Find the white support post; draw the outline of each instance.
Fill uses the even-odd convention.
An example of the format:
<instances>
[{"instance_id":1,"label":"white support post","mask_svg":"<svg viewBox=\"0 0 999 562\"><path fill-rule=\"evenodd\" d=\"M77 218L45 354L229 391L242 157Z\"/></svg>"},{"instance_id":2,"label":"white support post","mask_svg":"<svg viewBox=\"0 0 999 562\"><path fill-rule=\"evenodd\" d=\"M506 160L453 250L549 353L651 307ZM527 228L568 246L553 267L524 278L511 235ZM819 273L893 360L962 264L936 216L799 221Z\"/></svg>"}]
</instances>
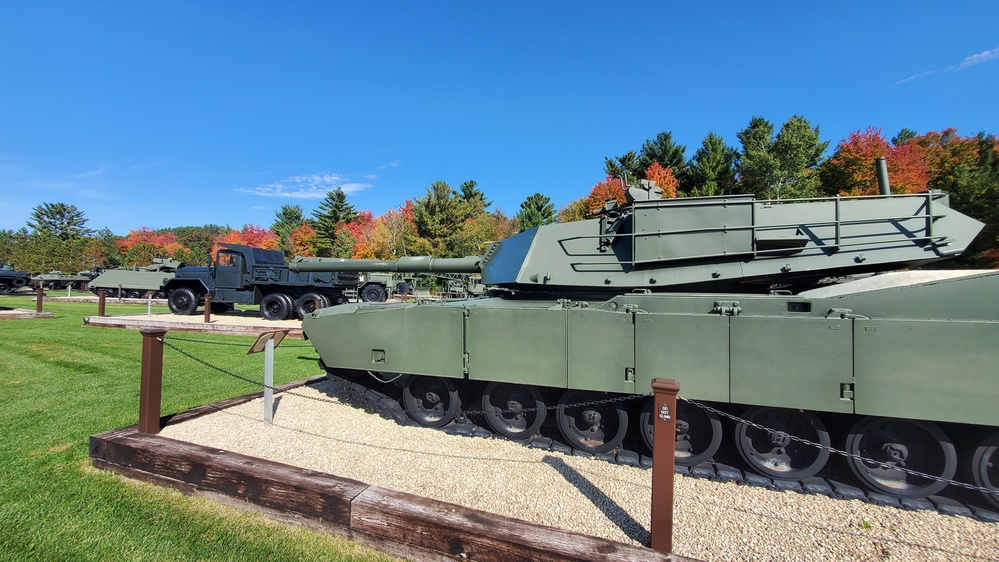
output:
<instances>
[{"instance_id":1,"label":"white support post","mask_svg":"<svg viewBox=\"0 0 999 562\"><path fill-rule=\"evenodd\" d=\"M274 352L274 343L273 339L268 339L265 344L264 357L265 361L264 372L264 419L266 425L271 425L273 418L273 374Z\"/></svg>"},{"instance_id":2,"label":"white support post","mask_svg":"<svg viewBox=\"0 0 999 562\"><path fill-rule=\"evenodd\" d=\"M150 292L147 298L147 316L151 316L152 298L152 292Z\"/></svg>"}]
</instances>

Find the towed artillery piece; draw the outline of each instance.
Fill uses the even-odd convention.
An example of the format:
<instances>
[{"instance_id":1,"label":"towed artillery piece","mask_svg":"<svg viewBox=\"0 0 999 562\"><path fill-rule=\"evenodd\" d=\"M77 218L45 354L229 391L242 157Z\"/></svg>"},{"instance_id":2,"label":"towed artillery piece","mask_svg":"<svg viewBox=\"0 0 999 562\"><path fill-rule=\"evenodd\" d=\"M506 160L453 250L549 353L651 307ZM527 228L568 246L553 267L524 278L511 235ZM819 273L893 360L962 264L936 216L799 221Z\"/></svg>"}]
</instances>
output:
<instances>
[{"instance_id":1,"label":"towed artillery piece","mask_svg":"<svg viewBox=\"0 0 999 562\"><path fill-rule=\"evenodd\" d=\"M676 379L681 388L677 416L676 463L691 466L712 461L719 452L735 450L750 469L771 479L804 481L828 468L829 446L851 453L847 464L860 483L878 493L899 498L920 498L939 493L960 468L999 507L999 381L993 373L999 356L999 271L888 271L917 266L961 254L984 225L950 208L948 196L940 193L763 201L744 195L663 200L648 186L628 188L628 204L610 206L595 219L537 227L494 244L481 256L450 259L408 257L393 261L317 259L290 263L291 270L477 273L490 288L482 298L434 303L360 303L315 311L303 319L303 333L314 345L327 372L344 376L368 373L401 386L401 406L417 424L440 428L467 410L481 416L495 433L514 439L532 438L552 416L563 439L574 449L593 454L613 453L626 440L652 447L651 381L658 376Z\"/></svg>"},{"instance_id":2,"label":"towed artillery piece","mask_svg":"<svg viewBox=\"0 0 999 562\"><path fill-rule=\"evenodd\" d=\"M154 298L160 299L166 297L163 287L173 278L177 270L185 265L183 262L169 258L153 258L150 265L128 268L106 269L89 283L89 289L96 294L101 290L105 290L105 295L112 298L116 297L141 298L150 295Z\"/></svg>"}]
</instances>

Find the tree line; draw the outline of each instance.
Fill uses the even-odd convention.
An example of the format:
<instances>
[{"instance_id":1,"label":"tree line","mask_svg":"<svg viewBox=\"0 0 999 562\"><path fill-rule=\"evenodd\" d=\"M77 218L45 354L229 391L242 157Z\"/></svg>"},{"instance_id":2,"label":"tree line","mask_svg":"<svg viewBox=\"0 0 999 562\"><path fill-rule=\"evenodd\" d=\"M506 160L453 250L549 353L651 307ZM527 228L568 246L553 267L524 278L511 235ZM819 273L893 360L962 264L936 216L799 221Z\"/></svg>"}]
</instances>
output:
<instances>
[{"instance_id":1,"label":"tree line","mask_svg":"<svg viewBox=\"0 0 999 562\"><path fill-rule=\"evenodd\" d=\"M301 205L282 205L269 228L249 224L240 229L215 225L187 226L155 231L142 227L123 237L86 228L85 214L71 205L44 203L35 208L24 229L0 232L0 258L32 273L52 269L71 270L149 264L153 257L172 257L190 264L208 264L219 243L228 242L282 250L288 255L391 259L412 254L451 257L480 254L484 244L545 224L583 220L610 200L625 201L621 181L653 180L662 190L664 198L751 194L762 200L878 194L873 160L881 155L888 159L889 179L894 193L915 193L934 188L948 192L953 208L986 223L986 227L959 262L960 267L998 267L999 259L999 141L994 134L958 135L955 129L920 134L905 128L889 140L876 128L855 131L841 141L829 157L824 156L831 142L822 140L819 129L800 116L792 116L778 130L770 121L756 116L736 135L739 147L729 146L722 137L710 131L688 160L686 146L677 143L668 130L646 140L639 148L604 158L604 175L587 193L557 209L548 196L538 192L527 197L514 217L492 209L492 203L473 179L454 187L443 181L432 182L423 193L375 218L370 211L356 210L340 187L330 191L308 217Z\"/></svg>"}]
</instances>

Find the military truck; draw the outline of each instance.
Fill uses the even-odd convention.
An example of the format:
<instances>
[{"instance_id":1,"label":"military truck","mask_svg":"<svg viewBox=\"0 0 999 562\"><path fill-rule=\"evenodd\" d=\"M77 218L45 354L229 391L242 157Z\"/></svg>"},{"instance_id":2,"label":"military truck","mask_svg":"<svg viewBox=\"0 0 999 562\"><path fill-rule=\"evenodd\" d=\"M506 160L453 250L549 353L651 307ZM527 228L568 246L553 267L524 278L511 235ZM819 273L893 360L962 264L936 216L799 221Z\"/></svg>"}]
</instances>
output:
<instances>
[{"instance_id":1,"label":"military truck","mask_svg":"<svg viewBox=\"0 0 999 562\"><path fill-rule=\"evenodd\" d=\"M174 277L176 270L185 266L183 262L169 258L153 258L151 265L127 268L118 268L105 270L89 283L89 289L96 294L102 289L107 297L141 298L151 294L152 298L165 298L166 294L163 289L168 280Z\"/></svg>"},{"instance_id":2,"label":"military truck","mask_svg":"<svg viewBox=\"0 0 999 562\"><path fill-rule=\"evenodd\" d=\"M406 275L396 273L374 272L363 272L358 289L358 299L363 302L385 302L390 295L431 295L431 286L438 286L437 294L443 298L468 298L482 295L485 289L480 275L463 273L412 274Z\"/></svg>"},{"instance_id":3,"label":"military truck","mask_svg":"<svg viewBox=\"0 0 999 562\"><path fill-rule=\"evenodd\" d=\"M25 272L14 270L13 266L4 262L0 261L0 294L6 294L17 290L31 283L31 277Z\"/></svg>"},{"instance_id":4,"label":"military truck","mask_svg":"<svg viewBox=\"0 0 999 562\"><path fill-rule=\"evenodd\" d=\"M213 266L187 266L178 269L172 278L167 280L162 290L166 293L170 310L176 314L189 315L195 313L210 294L212 312L223 313L232 310L235 304L257 304L264 317L270 320L283 320L296 316L303 317L315 311L317 299L323 308L349 302L344 290L356 288L360 275L355 272L323 273L290 273L282 252L243 245L225 243L220 246Z\"/></svg>"}]
</instances>

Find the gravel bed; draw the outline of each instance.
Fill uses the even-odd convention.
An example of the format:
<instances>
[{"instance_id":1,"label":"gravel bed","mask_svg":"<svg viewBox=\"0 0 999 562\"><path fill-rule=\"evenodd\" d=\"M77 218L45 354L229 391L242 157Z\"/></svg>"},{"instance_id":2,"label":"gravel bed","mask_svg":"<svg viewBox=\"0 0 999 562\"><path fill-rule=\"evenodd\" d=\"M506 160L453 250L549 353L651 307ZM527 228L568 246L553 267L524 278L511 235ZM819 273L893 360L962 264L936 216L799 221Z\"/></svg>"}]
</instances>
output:
<instances>
[{"instance_id":1,"label":"gravel bed","mask_svg":"<svg viewBox=\"0 0 999 562\"><path fill-rule=\"evenodd\" d=\"M346 383L327 381L277 396L273 425L264 425L262 399L164 428L163 436L285 463L490 512L623 542L649 545L651 477L650 470L530 448L499 439L453 436L437 430L404 426L348 404ZM790 492L781 492L676 475L673 548L677 554L707 560L826 560L949 560L999 560L999 526L965 517L954 517L928 511L908 511L865 503Z\"/></svg>"}]
</instances>

